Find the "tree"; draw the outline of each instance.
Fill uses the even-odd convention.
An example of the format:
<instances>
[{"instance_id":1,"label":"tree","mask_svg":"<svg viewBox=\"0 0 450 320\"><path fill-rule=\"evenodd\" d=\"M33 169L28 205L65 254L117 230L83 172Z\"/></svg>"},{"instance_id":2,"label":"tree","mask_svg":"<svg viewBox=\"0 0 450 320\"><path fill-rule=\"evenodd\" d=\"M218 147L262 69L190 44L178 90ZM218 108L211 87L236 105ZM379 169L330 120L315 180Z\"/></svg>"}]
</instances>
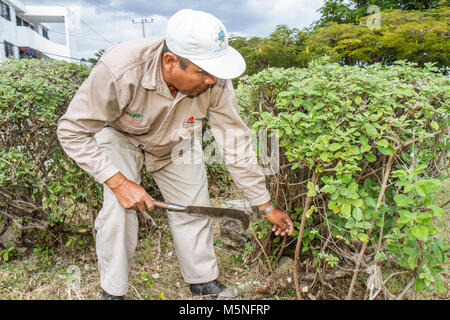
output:
<instances>
[{"instance_id":1,"label":"tree","mask_svg":"<svg viewBox=\"0 0 450 320\"><path fill-rule=\"evenodd\" d=\"M253 74L258 72L269 66L274 67L282 67L303 66L307 66L307 58L302 55L306 48L307 32L299 30L295 28L291 29L284 25L278 25L275 30L267 38L254 37L248 38L237 36L230 37L229 43L243 55L247 64L246 74Z\"/></svg>"},{"instance_id":2,"label":"tree","mask_svg":"<svg viewBox=\"0 0 450 320\"><path fill-rule=\"evenodd\" d=\"M322 7L318 10L322 15L318 21L313 24L315 28L324 27L327 23L334 22L339 24L352 23L358 24L361 18L372 14L371 10L368 10L370 6L377 6L380 11L395 9L408 10L423 10L449 5L449 1L443 0L420 0L416 1L408 0L352 0L348 1L340 0L327 0Z\"/></svg>"},{"instance_id":3,"label":"tree","mask_svg":"<svg viewBox=\"0 0 450 320\"><path fill-rule=\"evenodd\" d=\"M435 62L440 66L448 66L450 62L448 54L450 47L450 42L442 39L448 39L448 28L445 16L450 14L449 8L445 7L440 9L434 9L426 12L420 11L405 11L396 9L382 12L380 17L381 21L379 28L369 28L367 22L368 17L363 17L359 24L350 23L342 24L331 22L325 26L316 29L309 35L307 45L312 58L325 54L330 55L333 60L342 62L346 64L367 64L378 62L389 64L397 60L408 60L422 65L427 62Z\"/></svg>"},{"instance_id":4,"label":"tree","mask_svg":"<svg viewBox=\"0 0 450 320\"><path fill-rule=\"evenodd\" d=\"M313 23L316 28L322 27L331 22L340 23L348 23L355 22L355 13L353 9L347 4L342 0L327 0L322 7L317 11L321 13L321 18L317 22Z\"/></svg>"},{"instance_id":5,"label":"tree","mask_svg":"<svg viewBox=\"0 0 450 320\"><path fill-rule=\"evenodd\" d=\"M421 10L433 8L441 5L448 4L448 1L436 0L413 0L415 1L409 0L350 0L356 8L366 8L371 5L375 5L379 6L381 10L388 9L393 9L398 8L396 9L411 10Z\"/></svg>"}]
</instances>

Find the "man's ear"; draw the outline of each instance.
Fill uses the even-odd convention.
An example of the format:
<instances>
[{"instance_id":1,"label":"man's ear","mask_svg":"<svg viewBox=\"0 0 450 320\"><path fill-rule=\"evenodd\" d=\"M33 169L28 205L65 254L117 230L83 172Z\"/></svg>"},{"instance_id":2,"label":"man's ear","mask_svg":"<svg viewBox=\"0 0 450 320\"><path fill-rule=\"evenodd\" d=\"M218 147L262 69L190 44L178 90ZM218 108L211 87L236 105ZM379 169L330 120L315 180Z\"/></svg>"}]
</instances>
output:
<instances>
[{"instance_id":1,"label":"man's ear","mask_svg":"<svg viewBox=\"0 0 450 320\"><path fill-rule=\"evenodd\" d=\"M163 67L167 73L168 72L171 73L178 65L178 60L176 56L172 53L168 52L164 54L163 59Z\"/></svg>"}]
</instances>

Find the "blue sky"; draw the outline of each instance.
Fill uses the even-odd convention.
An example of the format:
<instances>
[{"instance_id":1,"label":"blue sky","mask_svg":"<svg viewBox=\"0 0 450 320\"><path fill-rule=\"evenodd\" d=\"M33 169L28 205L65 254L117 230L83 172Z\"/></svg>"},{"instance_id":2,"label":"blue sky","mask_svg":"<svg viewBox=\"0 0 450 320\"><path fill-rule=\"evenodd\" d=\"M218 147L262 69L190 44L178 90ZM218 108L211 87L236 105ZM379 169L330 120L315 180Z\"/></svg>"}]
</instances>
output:
<instances>
[{"instance_id":1,"label":"blue sky","mask_svg":"<svg viewBox=\"0 0 450 320\"><path fill-rule=\"evenodd\" d=\"M100 49L109 47L117 43L142 37L142 28L140 24L132 24L132 18L153 18L154 22L145 25L146 36L164 36L168 18L180 9L188 8L206 11L216 16L223 22L229 33L234 32L244 36L267 36L275 29L276 25L283 24L301 29L308 26L313 22L319 19L320 15L317 11L323 4L324 0L198 0L188 0L184 1L168 0L85 0L72 1L64 0L19 0L26 5L34 5L69 6L76 17L81 19L74 19L70 26L72 56L78 58L90 58ZM61 25L51 24L50 38L57 42L62 42L64 29Z\"/></svg>"}]
</instances>

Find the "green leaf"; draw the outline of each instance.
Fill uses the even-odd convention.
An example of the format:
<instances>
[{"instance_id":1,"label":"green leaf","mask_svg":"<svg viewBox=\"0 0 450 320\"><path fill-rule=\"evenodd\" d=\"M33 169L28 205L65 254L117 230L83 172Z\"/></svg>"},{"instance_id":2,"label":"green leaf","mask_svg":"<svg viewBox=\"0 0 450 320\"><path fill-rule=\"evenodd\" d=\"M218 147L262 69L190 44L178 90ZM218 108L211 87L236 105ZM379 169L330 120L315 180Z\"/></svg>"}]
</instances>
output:
<instances>
[{"instance_id":1,"label":"green leaf","mask_svg":"<svg viewBox=\"0 0 450 320\"><path fill-rule=\"evenodd\" d=\"M437 122L433 121L431 121L431 125L430 123L431 127L435 130L438 130L439 128L439 124Z\"/></svg>"},{"instance_id":2,"label":"green leaf","mask_svg":"<svg viewBox=\"0 0 450 320\"><path fill-rule=\"evenodd\" d=\"M408 257L407 260L408 265L412 271L417 265L418 261L418 255L412 255Z\"/></svg>"},{"instance_id":3,"label":"green leaf","mask_svg":"<svg viewBox=\"0 0 450 320\"><path fill-rule=\"evenodd\" d=\"M347 184L351 182L352 178L353 177L349 174L345 174L340 177L342 178L340 178L343 183Z\"/></svg>"},{"instance_id":4,"label":"green leaf","mask_svg":"<svg viewBox=\"0 0 450 320\"><path fill-rule=\"evenodd\" d=\"M404 225L409 224L413 222L413 217L412 213L408 210L399 210L399 215L400 215L397 221L397 223L403 224Z\"/></svg>"},{"instance_id":5,"label":"green leaf","mask_svg":"<svg viewBox=\"0 0 450 320\"><path fill-rule=\"evenodd\" d=\"M356 199L351 200L351 204L356 207L359 208L363 208L364 204L363 200L360 198Z\"/></svg>"},{"instance_id":6,"label":"green leaf","mask_svg":"<svg viewBox=\"0 0 450 320\"><path fill-rule=\"evenodd\" d=\"M345 228L349 229L353 228L353 227L355 224L355 220L351 217L350 216L344 226Z\"/></svg>"},{"instance_id":7,"label":"green leaf","mask_svg":"<svg viewBox=\"0 0 450 320\"><path fill-rule=\"evenodd\" d=\"M355 207L353 210L353 215L352 213L353 218L357 221L361 221L363 218L363 214L361 209Z\"/></svg>"},{"instance_id":8,"label":"green leaf","mask_svg":"<svg viewBox=\"0 0 450 320\"><path fill-rule=\"evenodd\" d=\"M324 185L326 186L322 187L320 191L323 192L328 193L330 194L335 192L336 191L336 187L333 185Z\"/></svg>"},{"instance_id":9,"label":"green leaf","mask_svg":"<svg viewBox=\"0 0 450 320\"><path fill-rule=\"evenodd\" d=\"M435 250L432 250L435 252L435 256L439 262L439 263L444 264L446 263L447 258L445 254L441 248L437 247L435 247Z\"/></svg>"},{"instance_id":10,"label":"green leaf","mask_svg":"<svg viewBox=\"0 0 450 320\"><path fill-rule=\"evenodd\" d=\"M312 214L313 213L316 211L316 207L315 206L311 206L311 207L305 214L308 219Z\"/></svg>"},{"instance_id":11,"label":"green leaf","mask_svg":"<svg viewBox=\"0 0 450 320\"><path fill-rule=\"evenodd\" d=\"M377 147L378 151L384 155L391 155L395 153L395 149L390 145L386 148L382 146L377 145Z\"/></svg>"},{"instance_id":12,"label":"green leaf","mask_svg":"<svg viewBox=\"0 0 450 320\"><path fill-rule=\"evenodd\" d=\"M377 146L382 146L380 147L388 148L389 146L389 142L387 140L383 139L380 140L376 142Z\"/></svg>"},{"instance_id":13,"label":"green leaf","mask_svg":"<svg viewBox=\"0 0 450 320\"><path fill-rule=\"evenodd\" d=\"M375 162L376 160L376 156L372 153L367 154L365 155L366 159L370 162Z\"/></svg>"},{"instance_id":14,"label":"green leaf","mask_svg":"<svg viewBox=\"0 0 450 320\"><path fill-rule=\"evenodd\" d=\"M444 210L438 206L434 205L428 205L427 208L431 209L433 213L433 216L442 217L444 217Z\"/></svg>"},{"instance_id":15,"label":"green leaf","mask_svg":"<svg viewBox=\"0 0 450 320\"><path fill-rule=\"evenodd\" d=\"M328 162L329 158L328 157L328 153L326 152L321 152L319 156L320 159L324 162Z\"/></svg>"},{"instance_id":16,"label":"green leaf","mask_svg":"<svg viewBox=\"0 0 450 320\"><path fill-rule=\"evenodd\" d=\"M368 242L369 240L369 236L368 238L367 234L363 233L358 233L357 237L358 237L359 240L363 242Z\"/></svg>"},{"instance_id":17,"label":"green leaf","mask_svg":"<svg viewBox=\"0 0 450 320\"><path fill-rule=\"evenodd\" d=\"M424 179L417 182L417 186L426 194L427 194L438 191L440 188L441 190L442 185L441 181L437 179L429 178L431 179Z\"/></svg>"},{"instance_id":18,"label":"green leaf","mask_svg":"<svg viewBox=\"0 0 450 320\"><path fill-rule=\"evenodd\" d=\"M314 184L310 181L308 181L307 186L308 191L307 196L308 197L312 197L316 196L316 192Z\"/></svg>"},{"instance_id":19,"label":"green leaf","mask_svg":"<svg viewBox=\"0 0 450 320\"><path fill-rule=\"evenodd\" d=\"M416 238L419 240L426 241L428 238L428 228L424 227L426 226L419 225L417 225L411 228L411 234Z\"/></svg>"},{"instance_id":20,"label":"green leaf","mask_svg":"<svg viewBox=\"0 0 450 320\"><path fill-rule=\"evenodd\" d=\"M359 105L362 103L362 99L361 96L356 96L354 101L355 101L356 104Z\"/></svg>"},{"instance_id":21,"label":"green leaf","mask_svg":"<svg viewBox=\"0 0 450 320\"><path fill-rule=\"evenodd\" d=\"M366 197L364 200L368 207L370 207L375 208L376 206L376 200L374 198L370 197Z\"/></svg>"},{"instance_id":22,"label":"green leaf","mask_svg":"<svg viewBox=\"0 0 450 320\"><path fill-rule=\"evenodd\" d=\"M426 194L422 188L420 188L416 183L414 186L414 189L418 195L422 197L426 197Z\"/></svg>"},{"instance_id":23,"label":"green leaf","mask_svg":"<svg viewBox=\"0 0 450 320\"><path fill-rule=\"evenodd\" d=\"M345 202L341 207L341 211L343 216L346 217L350 216L351 212L351 205L349 203Z\"/></svg>"},{"instance_id":24,"label":"green leaf","mask_svg":"<svg viewBox=\"0 0 450 320\"><path fill-rule=\"evenodd\" d=\"M362 154L363 153L370 151L373 148L367 143L362 143L360 149Z\"/></svg>"},{"instance_id":25,"label":"green leaf","mask_svg":"<svg viewBox=\"0 0 450 320\"><path fill-rule=\"evenodd\" d=\"M404 188L403 192L406 193L407 193L411 192L414 188L414 184L409 184L409 183L405 185Z\"/></svg>"},{"instance_id":26,"label":"green leaf","mask_svg":"<svg viewBox=\"0 0 450 320\"><path fill-rule=\"evenodd\" d=\"M367 221L363 221L362 223L362 227L365 229L371 229L372 227L371 223Z\"/></svg>"},{"instance_id":27,"label":"green leaf","mask_svg":"<svg viewBox=\"0 0 450 320\"><path fill-rule=\"evenodd\" d=\"M415 202L412 199L405 195L401 194L398 194L394 196L394 201L395 201L397 206L402 207L406 207Z\"/></svg>"},{"instance_id":28,"label":"green leaf","mask_svg":"<svg viewBox=\"0 0 450 320\"><path fill-rule=\"evenodd\" d=\"M415 281L415 283L416 291L420 291L424 289L425 287L425 283L424 279L420 279L418 276Z\"/></svg>"},{"instance_id":29,"label":"green leaf","mask_svg":"<svg viewBox=\"0 0 450 320\"><path fill-rule=\"evenodd\" d=\"M338 143L333 143L331 144L330 144L328 148L329 150L334 152L335 151L340 150L338 149L342 148L342 145Z\"/></svg>"},{"instance_id":30,"label":"green leaf","mask_svg":"<svg viewBox=\"0 0 450 320\"><path fill-rule=\"evenodd\" d=\"M378 133L375 127L369 123L365 123L365 125L364 125L366 133L372 138L376 138L378 135Z\"/></svg>"}]
</instances>

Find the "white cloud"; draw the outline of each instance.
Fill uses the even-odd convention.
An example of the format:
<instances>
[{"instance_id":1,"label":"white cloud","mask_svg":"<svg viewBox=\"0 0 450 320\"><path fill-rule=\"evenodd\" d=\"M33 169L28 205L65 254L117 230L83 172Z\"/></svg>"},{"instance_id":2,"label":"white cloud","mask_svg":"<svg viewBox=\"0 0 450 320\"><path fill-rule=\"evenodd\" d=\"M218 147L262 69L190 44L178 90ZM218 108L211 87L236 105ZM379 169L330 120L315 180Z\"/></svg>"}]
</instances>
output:
<instances>
[{"instance_id":1,"label":"white cloud","mask_svg":"<svg viewBox=\"0 0 450 320\"><path fill-rule=\"evenodd\" d=\"M263 22L256 24L245 30L241 30L240 32L249 36L267 36L274 31L277 25L286 25L291 28L295 28L302 29L309 26L313 22L319 19L321 15L316 11L322 6L323 0L274 0L270 1L262 0L248 0L248 6L260 16L264 18Z\"/></svg>"}]
</instances>

